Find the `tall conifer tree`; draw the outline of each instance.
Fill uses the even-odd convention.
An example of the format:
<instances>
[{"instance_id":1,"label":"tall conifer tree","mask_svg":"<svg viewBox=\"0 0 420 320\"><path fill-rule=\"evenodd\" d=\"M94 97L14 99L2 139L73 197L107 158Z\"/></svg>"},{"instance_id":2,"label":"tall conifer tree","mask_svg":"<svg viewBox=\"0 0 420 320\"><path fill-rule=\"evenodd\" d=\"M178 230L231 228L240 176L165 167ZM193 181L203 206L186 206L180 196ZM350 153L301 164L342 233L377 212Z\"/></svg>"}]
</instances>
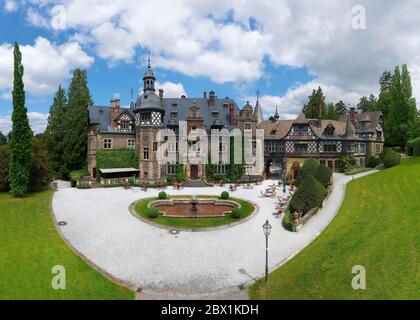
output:
<instances>
[{"instance_id":1,"label":"tall conifer tree","mask_svg":"<svg viewBox=\"0 0 420 320\"><path fill-rule=\"evenodd\" d=\"M13 94L12 132L10 142L11 154L10 171L9 176L11 192L16 197L21 197L27 192L32 162L32 132L30 128L27 113L27 109L25 106L25 95L23 79L24 69L22 62L22 56L18 44L15 42L14 49L14 71Z\"/></svg>"},{"instance_id":2,"label":"tall conifer tree","mask_svg":"<svg viewBox=\"0 0 420 320\"><path fill-rule=\"evenodd\" d=\"M322 116L323 115L325 115L326 104L325 101L325 97L321 88L319 86L317 90L313 90L312 94L307 98L309 99L308 103L304 105L303 111L305 115L308 119L313 119L318 118L319 114L319 108L321 107Z\"/></svg>"},{"instance_id":3,"label":"tall conifer tree","mask_svg":"<svg viewBox=\"0 0 420 320\"><path fill-rule=\"evenodd\" d=\"M86 165L87 151L87 139L88 117L88 106L93 104L87 84L87 73L85 70L75 69L68 92L68 105L65 120L67 129L64 141L64 155L63 159L64 169L64 174L67 175L73 170L81 169Z\"/></svg>"},{"instance_id":4,"label":"tall conifer tree","mask_svg":"<svg viewBox=\"0 0 420 320\"><path fill-rule=\"evenodd\" d=\"M67 99L65 91L60 85L57 91L50 109L46 133L48 152L48 158L51 169L53 169L58 176L63 177L65 173L65 169L63 165L64 153L64 142L66 131L66 119L65 119L67 108Z\"/></svg>"}]
</instances>

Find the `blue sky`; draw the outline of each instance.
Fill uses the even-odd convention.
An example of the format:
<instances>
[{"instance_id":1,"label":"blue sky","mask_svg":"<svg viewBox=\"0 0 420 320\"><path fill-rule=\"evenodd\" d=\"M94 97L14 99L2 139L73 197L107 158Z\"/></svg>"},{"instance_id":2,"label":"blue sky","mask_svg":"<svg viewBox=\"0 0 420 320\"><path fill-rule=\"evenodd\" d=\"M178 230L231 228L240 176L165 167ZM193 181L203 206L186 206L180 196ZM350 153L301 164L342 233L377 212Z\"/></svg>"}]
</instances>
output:
<instances>
[{"instance_id":1,"label":"blue sky","mask_svg":"<svg viewBox=\"0 0 420 320\"><path fill-rule=\"evenodd\" d=\"M214 90L219 97L232 97L242 107L248 99L254 104L258 89L265 116L270 115L278 105L281 118L292 118L300 111L312 90L321 85L329 101L335 102L341 99L353 106L363 94L377 94L378 87L377 80L381 72L402 63L408 63L413 77L413 88L416 95L420 76L420 60L418 53L415 8L405 0L397 6L387 2L381 6L375 1L362 1L364 11L354 11L356 1L346 0L332 6L320 1L267 1L260 5L248 0L227 3L217 0L210 3L186 0L164 1L143 1L140 7L131 1L85 0L1 0L0 5L0 130L7 132L10 127L12 69L11 46L15 40L21 45L25 67L25 85L31 124L37 133L43 130L54 93L59 84L68 85L72 71L78 67L87 69L90 90L95 104L108 105L111 98L118 94L123 105L128 105L131 100L131 89L137 94L142 85L141 80L146 64L147 49L151 50L152 64L159 86L165 89L165 96L179 96L184 93L191 97L201 97L204 91ZM366 21L364 29L358 30L353 25L355 14L361 14ZM392 13L401 15L404 19L395 19ZM57 16L63 17L57 27Z\"/></svg>"}]
</instances>

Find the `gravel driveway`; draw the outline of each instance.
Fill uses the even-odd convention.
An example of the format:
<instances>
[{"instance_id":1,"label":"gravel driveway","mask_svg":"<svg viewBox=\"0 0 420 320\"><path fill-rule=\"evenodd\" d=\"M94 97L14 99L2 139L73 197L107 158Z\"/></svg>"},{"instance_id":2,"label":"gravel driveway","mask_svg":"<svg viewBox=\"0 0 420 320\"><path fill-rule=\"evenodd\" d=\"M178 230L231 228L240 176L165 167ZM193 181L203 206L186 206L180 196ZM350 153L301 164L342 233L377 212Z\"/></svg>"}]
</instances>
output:
<instances>
[{"instance_id":1,"label":"gravel driveway","mask_svg":"<svg viewBox=\"0 0 420 320\"><path fill-rule=\"evenodd\" d=\"M247 285L263 275L265 266L265 241L262 226L267 218L273 226L269 241L269 267L273 269L304 248L325 228L335 215L344 195L345 184L353 178L339 174L334 174L334 189L325 206L299 233L288 232L281 226L282 217L276 219L273 215L275 206L274 200L260 197L260 191L274 181L265 181L262 185L250 190L239 188L232 196L252 201L258 205L258 212L249 220L236 226L204 232L182 232L174 236L167 230L145 223L131 215L129 208L130 204L142 198L157 196L158 190L150 189L146 192L136 189L126 190L122 188L81 190L75 189L61 189L53 195L53 208L57 221L66 221L69 225L59 228L73 247L97 266L121 281L131 286L155 293L163 292L191 296L238 289L242 285ZM178 191L168 188L167 193L175 195L190 195L199 194L218 195L228 188L214 187L209 189L197 188L188 188ZM373 172L366 172L355 177L366 175Z\"/></svg>"}]
</instances>

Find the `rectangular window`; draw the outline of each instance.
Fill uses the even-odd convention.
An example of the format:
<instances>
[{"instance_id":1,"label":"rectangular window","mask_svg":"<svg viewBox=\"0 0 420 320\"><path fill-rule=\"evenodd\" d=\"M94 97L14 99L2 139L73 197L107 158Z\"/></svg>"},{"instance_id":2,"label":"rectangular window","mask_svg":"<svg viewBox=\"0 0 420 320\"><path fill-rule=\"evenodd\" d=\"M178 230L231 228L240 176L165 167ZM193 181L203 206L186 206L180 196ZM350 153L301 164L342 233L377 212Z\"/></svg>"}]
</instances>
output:
<instances>
[{"instance_id":1,"label":"rectangular window","mask_svg":"<svg viewBox=\"0 0 420 320\"><path fill-rule=\"evenodd\" d=\"M104 139L103 142L103 148L106 149L112 149L112 139Z\"/></svg>"},{"instance_id":2,"label":"rectangular window","mask_svg":"<svg viewBox=\"0 0 420 320\"><path fill-rule=\"evenodd\" d=\"M297 134L303 134L308 132L309 130L307 125L294 125L293 128L293 132Z\"/></svg>"},{"instance_id":3,"label":"rectangular window","mask_svg":"<svg viewBox=\"0 0 420 320\"><path fill-rule=\"evenodd\" d=\"M227 166L223 164L218 164L220 165L215 165L215 170L216 174L221 175L225 175L227 172Z\"/></svg>"},{"instance_id":4,"label":"rectangular window","mask_svg":"<svg viewBox=\"0 0 420 320\"><path fill-rule=\"evenodd\" d=\"M143 175L143 177L147 179L148 177L148 172L144 172Z\"/></svg>"},{"instance_id":5,"label":"rectangular window","mask_svg":"<svg viewBox=\"0 0 420 320\"><path fill-rule=\"evenodd\" d=\"M149 147L145 146L144 145L143 152L143 159L145 160L149 160Z\"/></svg>"},{"instance_id":6,"label":"rectangular window","mask_svg":"<svg viewBox=\"0 0 420 320\"><path fill-rule=\"evenodd\" d=\"M131 129L130 126L129 122L127 121L123 121L122 123L121 121L120 127L122 131L127 131Z\"/></svg>"},{"instance_id":7,"label":"rectangular window","mask_svg":"<svg viewBox=\"0 0 420 320\"><path fill-rule=\"evenodd\" d=\"M295 143L294 146L294 151L297 152L307 152L308 150L308 144L306 143Z\"/></svg>"},{"instance_id":8,"label":"rectangular window","mask_svg":"<svg viewBox=\"0 0 420 320\"><path fill-rule=\"evenodd\" d=\"M158 144L159 143L155 142L153 144L153 151L156 152L158 148Z\"/></svg>"},{"instance_id":9,"label":"rectangular window","mask_svg":"<svg viewBox=\"0 0 420 320\"><path fill-rule=\"evenodd\" d=\"M167 175L176 175L176 165L168 164L167 167Z\"/></svg>"},{"instance_id":10,"label":"rectangular window","mask_svg":"<svg viewBox=\"0 0 420 320\"><path fill-rule=\"evenodd\" d=\"M142 113L140 119L141 117L141 121L150 121L151 117L150 113Z\"/></svg>"},{"instance_id":11,"label":"rectangular window","mask_svg":"<svg viewBox=\"0 0 420 320\"><path fill-rule=\"evenodd\" d=\"M135 147L135 139L128 139L127 141L127 145L128 149L134 149Z\"/></svg>"},{"instance_id":12,"label":"rectangular window","mask_svg":"<svg viewBox=\"0 0 420 320\"><path fill-rule=\"evenodd\" d=\"M251 130L252 128L252 127L251 123L245 123L244 125L244 129L247 130Z\"/></svg>"},{"instance_id":13,"label":"rectangular window","mask_svg":"<svg viewBox=\"0 0 420 320\"><path fill-rule=\"evenodd\" d=\"M323 149L324 152L337 152L337 146L334 142L334 144L329 143L331 144L324 144Z\"/></svg>"},{"instance_id":14,"label":"rectangular window","mask_svg":"<svg viewBox=\"0 0 420 320\"><path fill-rule=\"evenodd\" d=\"M380 144L376 144L376 152L377 154L381 153L381 145Z\"/></svg>"}]
</instances>

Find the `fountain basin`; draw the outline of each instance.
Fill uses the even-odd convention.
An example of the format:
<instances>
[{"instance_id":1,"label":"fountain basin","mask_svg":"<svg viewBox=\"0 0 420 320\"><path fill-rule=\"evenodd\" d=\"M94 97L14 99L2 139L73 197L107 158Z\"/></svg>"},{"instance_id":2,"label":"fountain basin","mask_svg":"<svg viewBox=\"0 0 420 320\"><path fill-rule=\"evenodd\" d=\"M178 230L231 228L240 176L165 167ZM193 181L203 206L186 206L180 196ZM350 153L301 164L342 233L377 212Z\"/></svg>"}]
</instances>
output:
<instances>
[{"instance_id":1,"label":"fountain basin","mask_svg":"<svg viewBox=\"0 0 420 320\"><path fill-rule=\"evenodd\" d=\"M240 204L234 201L230 200L195 198L175 198L177 199L161 200L152 201L148 206L158 209L163 216L172 217L198 217L202 218L209 217L220 217L230 213L235 208L241 208Z\"/></svg>"}]
</instances>

